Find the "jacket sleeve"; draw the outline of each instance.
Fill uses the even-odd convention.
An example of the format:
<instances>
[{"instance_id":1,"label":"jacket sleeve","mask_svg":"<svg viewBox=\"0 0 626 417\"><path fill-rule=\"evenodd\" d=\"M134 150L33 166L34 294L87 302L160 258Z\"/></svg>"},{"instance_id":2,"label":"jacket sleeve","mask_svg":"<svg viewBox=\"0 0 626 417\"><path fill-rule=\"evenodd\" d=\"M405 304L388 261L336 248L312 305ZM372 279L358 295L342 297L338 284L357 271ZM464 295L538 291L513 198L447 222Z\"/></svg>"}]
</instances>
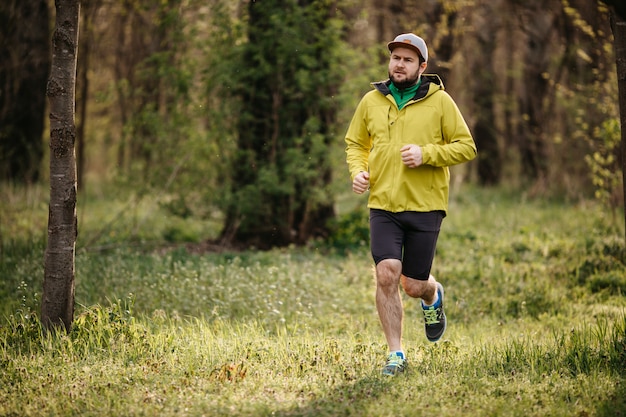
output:
<instances>
[{"instance_id":1,"label":"jacket sleeve","mask_svg":"<svg viewBox=\"0 0 626 417\"><path fill-rule=\"evenodd\" d=\"M442 114L441 119L442 137L443 143L439 144L429 144L422 147L423 160L423 164L440 167L454 165L473 160L477 155L477 149L470 131L457 105L447 93L442 91L441 94L441 102Z\"/></svg>"},{"instance_id":2,"label":"jacket sleeve","mask_svg":"<svg viewBox=\"0 0 626 417\"><path fill-rule=\"evenodd\" d=\"M371 137L367 129L366 117L367 113L366 98L364 97L357 107L347 131L345 139L346 145L346 159L352 181L359 172L368 171L368 160L371 147Z\"/></svg>"}]
</instances>

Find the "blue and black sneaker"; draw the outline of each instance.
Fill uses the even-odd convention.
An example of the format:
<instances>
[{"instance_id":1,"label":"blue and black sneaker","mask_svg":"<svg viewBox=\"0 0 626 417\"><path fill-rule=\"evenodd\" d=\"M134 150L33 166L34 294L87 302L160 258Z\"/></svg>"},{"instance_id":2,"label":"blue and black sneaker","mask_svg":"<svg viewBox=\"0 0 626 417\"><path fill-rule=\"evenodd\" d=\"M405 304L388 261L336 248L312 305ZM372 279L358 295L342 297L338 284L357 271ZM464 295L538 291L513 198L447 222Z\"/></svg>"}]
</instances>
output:
<instances>
[{"instance_id":1,"label":"blue and black sneaker","mask_svg":"<svg viewBox=\"0 0 626 417\"><path fill-rule=\"evenodd\" d=\"M439 298L435 304L431 306L425 306L422 302L422 307L424 315L425 325L425 332L428 340L432 342L438 341L444 333L446 329L446 318L443 305L444 297L444 291L443 286L439 283L437 283L437 290Z\"/></svg>"}]
</instances>

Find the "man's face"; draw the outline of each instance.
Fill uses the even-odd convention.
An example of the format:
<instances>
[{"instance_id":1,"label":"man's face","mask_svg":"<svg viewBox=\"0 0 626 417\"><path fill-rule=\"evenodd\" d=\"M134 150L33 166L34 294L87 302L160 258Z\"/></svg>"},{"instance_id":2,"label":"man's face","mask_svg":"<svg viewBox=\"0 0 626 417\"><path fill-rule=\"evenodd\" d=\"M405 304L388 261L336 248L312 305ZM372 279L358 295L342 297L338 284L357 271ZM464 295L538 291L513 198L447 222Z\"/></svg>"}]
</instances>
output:
<instances>
[{"instance_id":1,"label":"man's face","mask_svg":"<svg viewBox=\"0 0 626 417\"><path fill-rule=\"evenodd\" d=\"M397 47L391 52L388 71L389 71L389 77L398 88L406 88L415 85L420 76L425 70L427 65L425 62L420 65L419 55L414 49L401 47Z\"/></svg>"}]
</instances>

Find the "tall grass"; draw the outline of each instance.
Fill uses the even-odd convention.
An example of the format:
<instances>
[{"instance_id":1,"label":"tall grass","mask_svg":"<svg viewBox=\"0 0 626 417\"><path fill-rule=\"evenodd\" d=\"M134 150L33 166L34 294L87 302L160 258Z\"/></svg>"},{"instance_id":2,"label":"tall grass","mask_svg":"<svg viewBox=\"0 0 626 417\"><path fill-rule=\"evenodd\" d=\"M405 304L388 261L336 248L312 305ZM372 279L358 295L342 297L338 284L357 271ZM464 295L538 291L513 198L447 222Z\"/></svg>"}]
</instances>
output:
<instances>
[{"instance_id":1,"label":"tall grass","mask_svg":"<svg viewBox=\"0 0 626 417\"><path fill-rule=\"evenodd\" d=\"M446 310L450 324L444 340L434 345L425 340L418 304L404 296L406 316L403 333L411 372L399 378L384 378L378 373L387 353L374 306L374 284L370 257L360 238L363 226L349 203L334 246L314 241L308 248L291 248L266 252L206 253L188 242L155 247L171 229L150 227L164 216L158 207L136 213L149 230L135 229L135 238L128 238L126 221L106 222L107 233L101 233L96 221L83 232L106 239L78 249L76 263L76 312L74 326L68 335L43 335L37 319L42 276L43 241L26 225L4 224L8 207L2 207L2 230L20 232L3 235L0 257L0 416L206 415L281 416L406 416L422 415L515 416L625 415L626 411L626 255L622 224L611 224L596 205L530 201L496 190L467 190L456 195L444 224L433 273L446 285ZM41 205L14 197L13 206L23 204L24 215L38 218ZM177 222L186 236L197 234L198 223ZM119 202L96 200L92 204L118 206ZM356 239L347 249L336 242L348 243L351 232Z\"/></svg>"}]
</instances>

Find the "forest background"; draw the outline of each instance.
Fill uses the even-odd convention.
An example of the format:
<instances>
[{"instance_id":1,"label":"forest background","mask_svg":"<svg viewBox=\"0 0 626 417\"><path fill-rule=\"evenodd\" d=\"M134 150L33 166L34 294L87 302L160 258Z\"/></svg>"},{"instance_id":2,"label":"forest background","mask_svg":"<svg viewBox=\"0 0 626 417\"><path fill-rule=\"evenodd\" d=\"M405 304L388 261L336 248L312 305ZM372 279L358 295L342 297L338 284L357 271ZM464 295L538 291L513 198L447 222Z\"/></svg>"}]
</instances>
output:
<instances>
[{"instance_id":1,"label":"forest background","mask_svg":"<svg viewBox=\"0 0 626 417\"><path fill-rule=\"evenodd\" d=\"M220 224L213 236L187 236L173 225L162 233L169 239L207 240L220 246L265 247L303 244L313 238L328 239L337 228L337 203L349 185L343 157L343 135L358 99L371 88L369 82L386 78L387 42L401 32L412 31L424 37L430 48L429 72L438 73L464 113L480 150L478 160L453 170L453 187L464 182L517 189L531 197L555 197L571 201L597 197L614 212L624 200L618 154L620 133L617 84L609 12L601 2L579 0L521 1L423 1L418 5L398 0L284 2L267 2L255 9L246 1L87 1L82 1L76 101L78 190L81 195L130 191L129 208L148 198L169 212L173 220L190 217ZM49 72L52 4L46 1L28 2L3 2L3 43L0 76L3 83L0 113L0 180L27 184L47 180L47 130L45 88ZM81 244L104 243L105 232Z\"/></svg>"}]
</instances>

